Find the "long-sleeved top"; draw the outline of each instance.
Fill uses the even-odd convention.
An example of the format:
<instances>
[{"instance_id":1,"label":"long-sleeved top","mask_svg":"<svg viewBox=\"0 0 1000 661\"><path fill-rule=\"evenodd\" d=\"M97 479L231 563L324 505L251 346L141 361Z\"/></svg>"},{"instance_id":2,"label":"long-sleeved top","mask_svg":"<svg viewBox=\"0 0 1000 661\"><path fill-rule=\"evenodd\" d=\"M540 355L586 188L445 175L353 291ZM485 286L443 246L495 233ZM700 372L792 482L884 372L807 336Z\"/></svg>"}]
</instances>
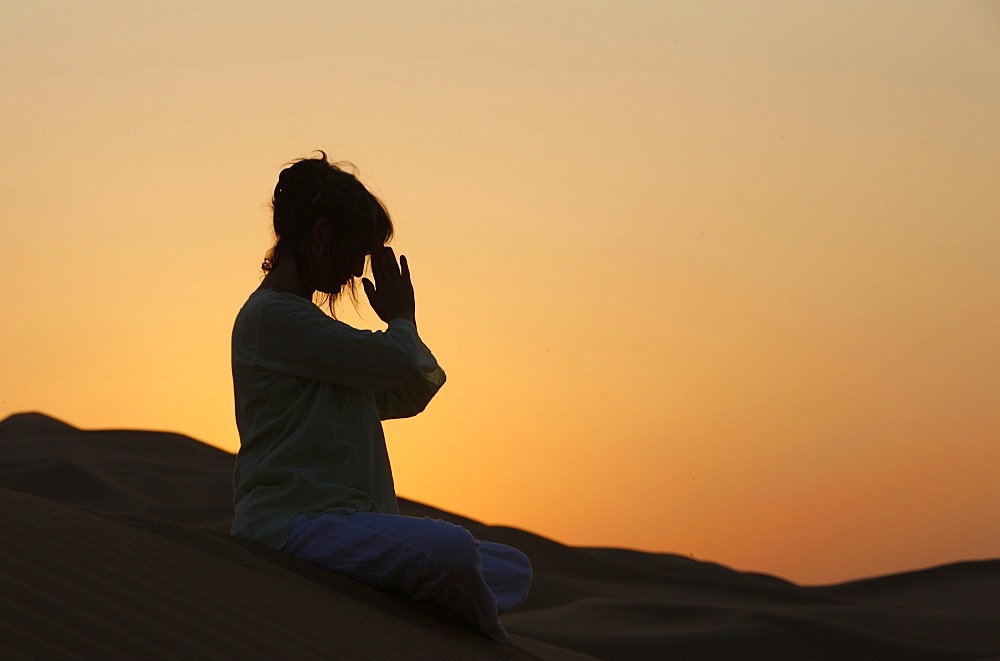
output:
<instances>
[{"instance_id":1,"label":"long-sleeved top","mask_svg":"<svg viewBox=\"0 0 1000 661\"><path fill-rule=\"evenodd\" d=\"M391 319L387 331L358 330L330 317L310 301L296 295L261 288L251 295L237 316L232 334L232 365L237 425L241 442L234 475L235 515L231 533L280 548L286 543L289 523L297 515L315 516L324 512L363 512L398 513L392 475L380 420L412 416L422 411L445 381L445 374L417 334L414 324L404 319Z\"/></svg>"}]
</instances>

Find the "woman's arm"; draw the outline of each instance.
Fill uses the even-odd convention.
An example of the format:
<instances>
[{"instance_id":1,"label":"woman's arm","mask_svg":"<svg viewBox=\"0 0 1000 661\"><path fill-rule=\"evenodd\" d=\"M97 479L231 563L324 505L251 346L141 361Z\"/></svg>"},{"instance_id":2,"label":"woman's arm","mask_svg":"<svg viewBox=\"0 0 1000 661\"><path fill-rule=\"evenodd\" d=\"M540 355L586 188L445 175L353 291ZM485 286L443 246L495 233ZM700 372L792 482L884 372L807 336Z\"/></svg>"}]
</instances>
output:
<instances>
[{"instance_id":1,"label":"woman's arm","mask_svg":"<svg viewBox=\"0 0 1000 661\"><path fill-rule=\"evenodd\" d=\"M251 315L238 322L235 332L244 339L234 343L234 359L249 365L288 375L380 391L389 391L413 382L415 375L440 370L419 339L413 322L414 298L405 257L401 271L390 247L373 255L373 272L379 285L365 281L366 292L376 311L388 324L388 330L374 332L356 329L330 318L309 301L290 295L273 295Z\"/></svg>"},{"instance_id":2,"label":"woman's arm","mask_svg":"<svg viewBox=\"0 0 1000 661\"><path fill-rule=\"evenodd\" d=\"M422 412L433 397L446 381L446 376L429 349L418 339L417 354L418 352L417 368L403 384L395 388L375 391L375 399L381 420L410 417Z\"/></svg>"},{"instance_id":3,"label":"woman's arm","mask_svg":"<svg viewBox=\"0 0 1000 661\"><path fill-rule=\"evenodd\" d=\"M407 259L400 255L398 267L392 248L386 247L372 254L372 270L375 281L363 280L366 294L372 307L384 322L401 324L398 319L413 322L415 332L415 299ZM376 391L375 396L381 420L414 416L422 411L444 383L446 376L429 350L418 338L416 342L417 358L416 368L406 381L397 387Z\"/></svg>"},{"instance_id":4,"label":"woman's arm","mask_svg":"<svg viewBox=\"0 0 1000 661\"><path fill-rule=\"evenodd\" d=\"M391 389L399 386L409 379L417 368L419 360L417 348L419 343L413 323L400 319L394 320L386 331L372 331L355 329L326 315L311 302L289 294L271 295L253 315L239 321L234 333L234 360L253 367L302 378L373 390ZM235 342L237 336L244 338Z\"/></svg>"}]
</instances>

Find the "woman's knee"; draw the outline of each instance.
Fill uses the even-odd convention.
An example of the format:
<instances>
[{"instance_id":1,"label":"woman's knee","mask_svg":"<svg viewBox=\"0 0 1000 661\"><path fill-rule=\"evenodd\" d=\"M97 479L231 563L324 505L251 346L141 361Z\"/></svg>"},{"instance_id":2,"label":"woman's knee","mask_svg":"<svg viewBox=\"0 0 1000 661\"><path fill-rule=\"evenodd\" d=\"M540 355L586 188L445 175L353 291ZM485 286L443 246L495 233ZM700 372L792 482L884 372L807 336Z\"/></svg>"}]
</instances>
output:
<instances>
[{"instance_id":1,"label":"woman's knee","mask_svg":"<svg viewBox=\"0 0 1000 661\"><path fill-rule=\"evenodd\" d=\"M479 568L481 564L478 540L465 528L443 521L427 518L428 523L426 533L419 543L423 551L427 554L434 565L443 570L449 570L467 567Z\"/></svg>"}]
</instances>

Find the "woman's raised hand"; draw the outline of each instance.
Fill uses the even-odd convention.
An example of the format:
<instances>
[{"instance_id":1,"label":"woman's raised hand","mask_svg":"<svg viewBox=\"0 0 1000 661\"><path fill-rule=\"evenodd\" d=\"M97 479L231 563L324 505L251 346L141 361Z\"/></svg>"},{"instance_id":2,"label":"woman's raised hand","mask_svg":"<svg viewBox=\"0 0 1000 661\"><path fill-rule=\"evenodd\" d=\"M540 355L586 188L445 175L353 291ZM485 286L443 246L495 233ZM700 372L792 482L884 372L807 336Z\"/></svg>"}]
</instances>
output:
<instances>
[{"instance_id":1,"label":"woman's raised hand","mask_svg":"<svg viewBox=\"0 0 1000 661\"><path fill-rule=\"evenodd\" d=\"M364 277L362 282L364 290L371 306L378 316L386 323L395 318L403 318L415 323L415 299L407 261L401 254L398 265L393 249L386 246L374 251L371 255L372 272L375 282Z\"/></svg>"}]
</instances>

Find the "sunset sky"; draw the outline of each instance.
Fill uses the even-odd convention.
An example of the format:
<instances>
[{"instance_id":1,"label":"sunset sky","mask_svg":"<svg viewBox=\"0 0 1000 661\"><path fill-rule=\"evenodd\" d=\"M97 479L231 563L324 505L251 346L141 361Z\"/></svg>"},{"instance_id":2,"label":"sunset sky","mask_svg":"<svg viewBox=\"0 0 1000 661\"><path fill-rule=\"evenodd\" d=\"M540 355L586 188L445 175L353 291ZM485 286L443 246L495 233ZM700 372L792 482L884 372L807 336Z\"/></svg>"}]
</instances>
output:
<instances>
[{"instance_id":1,"label":"sunset sky","mask_svg":"<svg viewBox=\"0 0 1000 661\"><path fill-rule=\"evenodd\" d=\"M994 2L161 2L41 2L0 6L0 193L3 212L0 260L0 416L35 409L82 427L176 430L230 451L237 449L228 347L233 317L257 283L270 236L268 201L282 164L318 149L356 164L363 182L384 199L397 225L395 248L411 260L421 335L449 374L448 383L422 417L385 424L399 494L488 522L518 526L567 543L678 553L807 583L830 582L1000 554L1000 3ZM339 313L349 323L379 329L378 317L365 304Z\"/></svg>"}]
</instances>

